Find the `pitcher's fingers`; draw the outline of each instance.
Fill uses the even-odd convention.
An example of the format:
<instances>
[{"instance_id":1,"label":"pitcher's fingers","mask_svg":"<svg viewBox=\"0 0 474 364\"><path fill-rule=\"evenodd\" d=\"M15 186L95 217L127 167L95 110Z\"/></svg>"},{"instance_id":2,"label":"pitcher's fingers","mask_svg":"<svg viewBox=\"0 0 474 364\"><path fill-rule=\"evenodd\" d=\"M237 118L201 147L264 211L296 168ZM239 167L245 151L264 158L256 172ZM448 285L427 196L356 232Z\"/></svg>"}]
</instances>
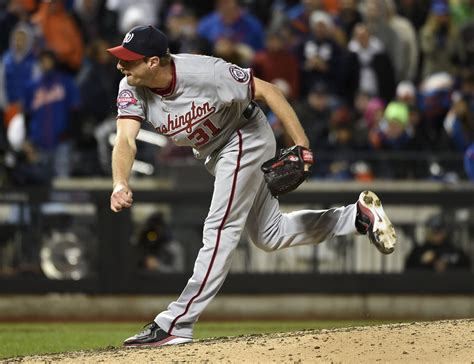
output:
<instances>
[{"instance_id":1,"label":"pitcher's fingers","mask_svg":"<svg viewBox=\"0 0 474 364\"><path fill-rule=\"evenodd\" d=\"M122 207L126 207L127 208L131 206L133 201L133 199L128 196L116 196L113 200L114 202Z\"/></svg>"},{"instance_id":2,"label":"pitcher's fingers","mask_svg":"<svg viewBox=\"0 0 474 364\"><path fill-rule=\"evenodd\" d=\"M111 198L115 200L115 201L119 201L120 203L124 202L129 203L133 202L133 200L131 192L127 193L126 191L119 191L117 192L112 194Z\"/></svg>"},{"instance_id":3,"label":"pitcher's fingers","mask_svg":"<svg viewBox=\"0 0 474 364\"><path fill-rule=\"evenodd\" d=\"M122 208L119 204L115 202L111 202L111 203L110 207L113 212L119 212L123 209Z\"/></svg>"}]
</instances>

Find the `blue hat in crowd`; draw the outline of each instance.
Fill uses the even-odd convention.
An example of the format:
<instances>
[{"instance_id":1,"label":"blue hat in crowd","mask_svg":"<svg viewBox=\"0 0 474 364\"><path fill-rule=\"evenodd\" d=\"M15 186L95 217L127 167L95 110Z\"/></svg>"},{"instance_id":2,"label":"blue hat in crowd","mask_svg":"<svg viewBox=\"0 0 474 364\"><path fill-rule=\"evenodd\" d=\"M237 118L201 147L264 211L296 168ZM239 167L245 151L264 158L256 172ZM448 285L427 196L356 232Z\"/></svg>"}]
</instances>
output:
<instances>
[{"instance_id":1,"label":"blue hat in crowd","mask_svg":"<svg viewBox=\"0 0 474 364\"><path fill-rule=\"evenodd\" d=\"M449 6L446 1L440 0L433 0L431 4L431 6L430 10L433 14L440 15L445 15L449 14Z\"/></svg>"}]
</instances>

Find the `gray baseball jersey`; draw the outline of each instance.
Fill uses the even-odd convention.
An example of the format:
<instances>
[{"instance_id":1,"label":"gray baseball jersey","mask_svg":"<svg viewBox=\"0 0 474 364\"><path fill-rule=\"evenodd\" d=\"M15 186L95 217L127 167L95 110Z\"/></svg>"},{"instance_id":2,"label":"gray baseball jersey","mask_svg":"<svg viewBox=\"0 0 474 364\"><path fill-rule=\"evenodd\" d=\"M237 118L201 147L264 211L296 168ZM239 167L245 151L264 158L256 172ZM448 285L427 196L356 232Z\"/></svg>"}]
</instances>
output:
<instances>
[{"instance_id":1,"label":"gray baseball jersey","mask_svg":"<svg viewBox=\"0 0 474 364\"><path fill-rule=\"evenodd\" d=\"M156 316L155 321L162 329L173 335L192 338L193 326L207 305L219 291L229 270L232 256L244 228L254 244L267 251L305 244L319 243L334 236L355 233L356 204L325 210L302 210L284 214L280 212L278 200L272 197L264 181L260 166L275 155L276 142L271 127L262 111L254 112L247 119L242 114L253 98L253 81L251 72L215 58L192 55L173 56L173 82L168 90L152 90L141 87L130 87L125 78L121 84L117 103L120 117L146 120L152 124L158 132L169 137L177 144L193 146L198 158L206 158L205 166L215 176L214 191L209 212L204 224L203 245L198 254L192 276L178 299L170 304L167 309Z\"/></svg>"},{"instance_id":2,"label":"gray baseball jersey","mask_svg":"<svg viewBox=\"0 0 474 364\"><path fill-rule=\"evenodd\" d=\"M217 58L182 54L172 56L173 80L169 89L163 90L129 86L126 77L121 81L117 103L119 117L131 117L147 121L152 124L157 132L169 138L176 144L180 146L190 146L194 148L195 156L199 159L205 158L214 150L222 146L234 131L242 126L247 120L241 115L253 98L253 86L251 73L249 69L243 69Z\"/></svg>"}]
</instances>

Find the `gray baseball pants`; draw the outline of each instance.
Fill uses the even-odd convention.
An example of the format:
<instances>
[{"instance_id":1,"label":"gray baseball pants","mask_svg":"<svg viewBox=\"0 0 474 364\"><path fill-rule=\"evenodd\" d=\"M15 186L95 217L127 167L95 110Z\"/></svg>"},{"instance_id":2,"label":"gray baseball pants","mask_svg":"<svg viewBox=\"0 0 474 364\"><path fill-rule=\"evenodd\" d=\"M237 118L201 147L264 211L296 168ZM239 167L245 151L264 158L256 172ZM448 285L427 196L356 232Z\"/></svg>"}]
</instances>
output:
<instances>
[{"instance_id":1,"label":"gray baseball pants","mask_svg":"<svg viewBox=\"0 0 474 364\"><path fill-rule=\"evenodd\" d=\"M192 275L179 298L170 304L167 309L156 316L155 321L162 329L173 335L192 338L194 325L205 308L218 292L225 280L229 270L233 253L240 239L241 233L245 229L255 245L264 250L269 251L306 244L316 244L336 236L346 235L356 232L355 226L356 204L325 210L302 210L284 214L280 212L278 200L272 197L267 188L260 170L261 164L274 156L276 146L273 132L261 110L243 127L235 132L225 146L206 160L206 168L215 176L214 191L209 212L204 224L203 245L198 254Z\"/></svg>"}]
</instances>

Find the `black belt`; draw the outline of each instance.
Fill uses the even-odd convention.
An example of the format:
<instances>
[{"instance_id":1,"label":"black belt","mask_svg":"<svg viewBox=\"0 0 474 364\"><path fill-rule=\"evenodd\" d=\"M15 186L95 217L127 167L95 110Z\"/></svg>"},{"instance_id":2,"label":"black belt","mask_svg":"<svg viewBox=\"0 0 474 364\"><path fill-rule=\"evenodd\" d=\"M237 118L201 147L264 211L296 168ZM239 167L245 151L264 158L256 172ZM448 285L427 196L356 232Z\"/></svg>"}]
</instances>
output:
<instances>
[{"instance_id":1,"label":"black belt","mask_svg":"<svg viewBox=\"0 0 474 364\"><path fill-rule=\"evenodd\" d=\"M246 108L243 113L243 115L246 119L250 119L253 114L256 108L257 109L259 107L256 102L253 101L249 103L249 104Z\"/></svg>"}]
</instances>

